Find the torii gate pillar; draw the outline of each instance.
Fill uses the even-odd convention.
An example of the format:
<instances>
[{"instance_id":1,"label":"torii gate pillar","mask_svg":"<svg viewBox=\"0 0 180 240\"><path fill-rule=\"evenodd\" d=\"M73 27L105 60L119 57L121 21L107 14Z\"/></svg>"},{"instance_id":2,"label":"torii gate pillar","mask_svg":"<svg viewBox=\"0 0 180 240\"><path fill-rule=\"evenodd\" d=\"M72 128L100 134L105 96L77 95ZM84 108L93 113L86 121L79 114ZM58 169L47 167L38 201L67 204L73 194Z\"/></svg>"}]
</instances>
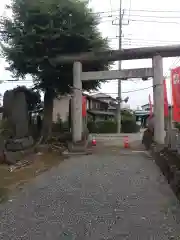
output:
<instances>
[{"instance_id":1,"label":"torii gate pillar","mask_svg":"<svg viewBox=\"0 0 180 240\"><path fill-rule=\"evenodd\" d=\"M164 144L165 135L164 122L164 87L163 83L164 79L163 74L163 60L161 56L159 55L155 56L154 56L152 60L153 62L153 69L154 73L153 82L153 86L154 106L154 141L159 144Z\"/></svg>"},{"instance_id":2,"label":"torii gate pillar","mask_svg":"<svg viewBox=\"0 0 180 240\"><path fill-rule=\"evenodd\" d=\"M102 79L109 79L107 78L113 79L120 78L121 74L124 78L124 75L130 77L137 77L136 78L145 76L148 77L153 76L153 84L154 106L154 139L156 143L160 144L164 144L165 133L164 126L164 92L163 79L164 81L163 74L163 67L162 58L159 54L153 57L153 69L148 69L148 72L145 68L142 73L142 69L137 71L133 72L135 70L114 71L110 72L110 76L108 72L94 72L96 73L91 72L90 76L86 77L87 73L82 73L82 64L79 62L74 62L73 69L73 88L72 111L72 128L73 142L77 142L82 140L82 128L83 130L82 123L82 80L86 80L91 79L89 80Z\"/></svg>"},{"instance_id":3,"label":"torii gate pillar","mask_svg":"<svg viewBox=\"0 0 180 240\"><path fill-rule=\"evenodd\" d=\"M82 69L82 64L79 62L74 62L73 67L73 88L72 107L72 133L73 141L74 143L78 142L82 140L82 83L81 79Z\"/></svg>"}]
</instances>

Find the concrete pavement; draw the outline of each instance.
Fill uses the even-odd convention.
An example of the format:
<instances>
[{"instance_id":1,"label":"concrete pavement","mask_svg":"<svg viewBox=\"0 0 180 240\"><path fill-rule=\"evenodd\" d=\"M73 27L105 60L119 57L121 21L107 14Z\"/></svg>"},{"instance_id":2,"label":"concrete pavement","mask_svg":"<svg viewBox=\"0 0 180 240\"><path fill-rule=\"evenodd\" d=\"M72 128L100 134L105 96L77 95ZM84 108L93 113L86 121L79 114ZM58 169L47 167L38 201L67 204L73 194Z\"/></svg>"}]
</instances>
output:
<instances>
[{"instance_id":1,"label":"concrete pavement","mask_svg":"<svg viewBox=\"0 0 180 240\"><path fill-rule=\"evenodd\" d=\"M93 137L95 137L98 146L103 145L104 147L109 146L114 146L122 148L124 145L124 137L128 136L128 140L131 147L134 148L142 148L141 144L142 140L142 138L144 130L139 131L141 132L136 133L132 133L126 134L122 133L118 134L91 134L90 136L90 140Z\"/></svg>"},{"instance_id":2,"label":"concrete pavement","mask_svg":"<svg viewBox=\"0 0 180 240\"><path fill-rule=\"evenodd\" d=\"M37 177L34 181L27 185L21 193L17 193L9 202L1 205L0 210L1 221L0 228L0 239L7 240L25 239L42 240L50 239L75 240L103 240L101 239L116 240L126 239L135 240L156 240L180 239L180 213L179 206L174 195L155 164L144 153L138 152L123 151L115 152L103 153L96 155L76 157L67 159L56 168Z\"/></svg>"}]
</instances>

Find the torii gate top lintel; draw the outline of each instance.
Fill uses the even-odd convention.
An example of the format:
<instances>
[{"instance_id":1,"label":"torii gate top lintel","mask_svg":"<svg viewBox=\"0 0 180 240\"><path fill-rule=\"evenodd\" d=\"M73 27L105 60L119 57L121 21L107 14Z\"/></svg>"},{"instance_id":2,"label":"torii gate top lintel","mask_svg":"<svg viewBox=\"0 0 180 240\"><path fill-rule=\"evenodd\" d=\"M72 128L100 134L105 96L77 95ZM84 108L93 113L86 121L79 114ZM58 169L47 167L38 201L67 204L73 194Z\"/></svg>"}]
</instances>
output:
<instances>
[{"instance_id":1,"label":"torii gate top lintel","mask_svg":"<svg viewBox=\"0 0 180 240\"><path fill-rule=\"evenodd\" d=\"M168 46L148 47L140 48L136 48L120 50L103 51L93 52L87 52L78 54L62 55L50 60L52 64L67 63L72 63L78 61L84 63L82 62L100 61L105 59L109 61L129 60L138 59L146 59L151 58L157 55L159 55L162 57L175 57L180 56L180 45L166 45Z\"/></svg>"}]
</instances>

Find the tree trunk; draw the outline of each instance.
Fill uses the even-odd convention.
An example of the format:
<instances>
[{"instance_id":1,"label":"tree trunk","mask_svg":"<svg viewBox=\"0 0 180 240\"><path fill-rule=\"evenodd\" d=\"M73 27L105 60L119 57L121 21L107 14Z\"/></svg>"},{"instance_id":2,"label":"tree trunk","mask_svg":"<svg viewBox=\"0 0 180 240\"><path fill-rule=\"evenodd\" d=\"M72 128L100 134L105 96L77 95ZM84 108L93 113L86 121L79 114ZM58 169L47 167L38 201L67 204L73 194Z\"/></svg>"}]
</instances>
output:
<instances>
[{"instance_id":1,"label":"tree trunk","mask_svg":"<svg viewBox=\"0 0 180 240\"><path fill-rule=\"evenodd\" d=\"M42 128L42 135L45 142L50 136L51 138L52 128L52 120L53 108L54 92L52 89L47 89L45 90L44 99L44 114Z\"/></svg>"}]
</instances>

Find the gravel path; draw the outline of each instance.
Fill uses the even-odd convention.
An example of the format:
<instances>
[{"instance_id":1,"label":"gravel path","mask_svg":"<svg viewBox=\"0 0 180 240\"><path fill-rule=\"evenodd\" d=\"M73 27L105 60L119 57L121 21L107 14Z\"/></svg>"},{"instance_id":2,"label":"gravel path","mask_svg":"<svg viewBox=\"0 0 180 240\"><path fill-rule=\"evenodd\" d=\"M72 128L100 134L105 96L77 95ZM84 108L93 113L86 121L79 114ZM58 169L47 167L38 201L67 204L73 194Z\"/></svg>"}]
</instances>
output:
<instances>
[{"instance_id":1,"label":"gravel path","mask_svg":"<svg viewBox=\"0 0 180 240\"><path fill-rule=\"evenodd\" d=\"M100 240L104 239L113 240L129 239L131 240L180 239L180 226L179 222L180 210L175 197L154 163L146 156L141 153L131 153L126 155L108 154L85 156L68 159L61 163L58 168L53 169L36 178L33 182L27 185L25 189L10 201L0 206L1 225L0 226L0 239L7 240L25 239L40 240L76 240Z\"/></svg>"}]
</instances>

